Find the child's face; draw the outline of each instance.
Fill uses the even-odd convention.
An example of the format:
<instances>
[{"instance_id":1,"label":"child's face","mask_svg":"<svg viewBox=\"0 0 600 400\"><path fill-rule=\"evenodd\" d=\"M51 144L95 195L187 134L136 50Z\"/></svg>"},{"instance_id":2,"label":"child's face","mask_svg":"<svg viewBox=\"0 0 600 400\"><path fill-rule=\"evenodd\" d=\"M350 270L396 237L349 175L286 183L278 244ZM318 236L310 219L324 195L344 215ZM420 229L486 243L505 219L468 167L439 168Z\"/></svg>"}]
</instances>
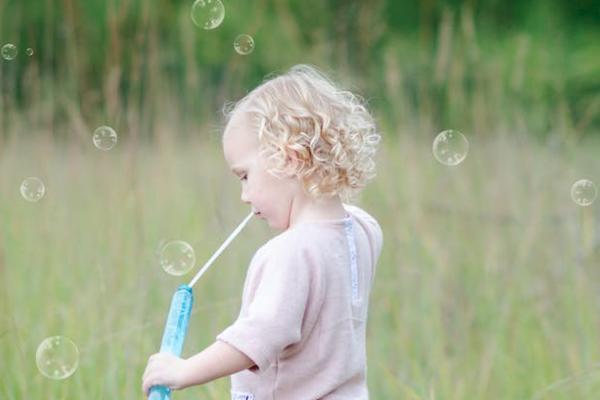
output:
<instances>
[{"instance_id":1,"label":"child's face","mask_svg":"<svg viewBox=\"0 0 600 400\"><path fill-rule=\"evenodd\" d=\"M227 126L223 135L222 141L225 160L232 171L241 181L242 188L241 201L251 205L253 210L259 213L259 218L265 219L272 228L284 230L290 226L290 215L294 202L302 192L298 178L289 178L281 179L265 170L265 162L259 154L259 144L256 129L251 122L247 114L242 111L238 111L233 116Z\"/></svg>"}]
</instances>

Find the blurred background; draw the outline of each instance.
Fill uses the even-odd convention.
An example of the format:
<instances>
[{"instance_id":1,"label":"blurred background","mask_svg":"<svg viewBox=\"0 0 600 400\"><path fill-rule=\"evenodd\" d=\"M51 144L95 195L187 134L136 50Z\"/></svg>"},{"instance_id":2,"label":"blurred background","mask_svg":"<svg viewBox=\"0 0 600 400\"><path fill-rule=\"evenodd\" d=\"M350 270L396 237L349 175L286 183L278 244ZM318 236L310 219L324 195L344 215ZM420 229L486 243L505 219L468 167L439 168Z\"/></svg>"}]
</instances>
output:
<instances>
[{"instance_id":1,"label":"blurred background","mask_svg":"<svg viewBox=\"0 0 600 400\"><path fill-rule=\"evenodd\" d=\"M250 211L241 203L239 181L228 171L220 145L223 104L238 100L268 77L301 62L315 65L343 86L365 97L382 134L377 177L354 201L378 219L384 232L384 245L371 298L368 332L368 381L372 399L595 399L600 391L600 200L583 207L571 198L572 184L585 178L600 186L600 8L594 0L338 1L226 1L223 24L207 31L191 20L192 1L88 0L0 1L0 46L13 43L18 54L0 60L0 399L142 398L141 378L148 356L157 351L173 290L192 278L168 276L157 262L161 247L168 240L185 240L193 246L199 267ZM186 357L202 350L237 317L246 269L255 250L276 233L258 221L251 221L194 289L196 301L184 352ZM58 381L42 376L36 364L36 350L45 337L67 336L79 347L79 363L73 376ZM444 129L458 129L469 141L468 157L457 166L442 165L432 156L432 140ZM229 397L229 378L174 394L179 399ZM91 140L96 127L112 126L119 140L109 152L98 149ZM31 175L44 181L45 193L37 202L25 201L18 188ZM239 55L232 44L240 33L254 37L253 52Z\"/></svg>"},{"instance_id":2,"label":"blurred background","mask_svg":"<svg viewBox=\"0 0 600 400\"><path fill-rule=\"evenodd\" d=\"M186 128L177 130L180 136L207 136L201 128L215 119L224 101L238 99L272 73L281 73L295 63L313 63L360 92L370 101L386 134L397 137L403 127L430 133L450 125L480 137L501 130L545 137L554 134L577 138L598 131L600 65L598 33L599 6L591 0L459 1L249 1L233 0L226 3L226 16L219 28L208 31L196 27L190 19L190 2L160 1L42 1L34 3L3 0L0 5L2 43L13 43L22 50L15 60L1 63L2 138L26 129L28 137L40 130L53 137L88 142L88 133L100 120L115 128L122 138L136 137L151 139L165 132L160 123L169 117ZM256 50L247 58L233 51L233 40L242 32L255 38ZM35 55L26 57L25 48L31 48Z\"/></svg>"}]
</instances>

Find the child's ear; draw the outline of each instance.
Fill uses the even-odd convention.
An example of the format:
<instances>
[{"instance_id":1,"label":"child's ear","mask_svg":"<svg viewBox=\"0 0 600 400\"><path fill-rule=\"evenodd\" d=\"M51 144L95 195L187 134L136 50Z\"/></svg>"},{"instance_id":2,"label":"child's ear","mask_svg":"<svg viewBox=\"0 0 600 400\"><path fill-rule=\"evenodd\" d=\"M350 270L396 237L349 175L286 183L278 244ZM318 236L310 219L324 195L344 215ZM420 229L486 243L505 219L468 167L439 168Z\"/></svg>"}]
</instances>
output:
<instances>
[{"instance_id":1,"label":"child's ear","mask_svg":"<svg viewBox=\"0 0 600 400\"><path fill-rule=\"evenodd\" d=\"M302 157L304 156L299 152L294 150L286 154L286 164L289 165L297 165L299 164L304 165L306 162L306 157Z\"/></svg>"}]
</instances>

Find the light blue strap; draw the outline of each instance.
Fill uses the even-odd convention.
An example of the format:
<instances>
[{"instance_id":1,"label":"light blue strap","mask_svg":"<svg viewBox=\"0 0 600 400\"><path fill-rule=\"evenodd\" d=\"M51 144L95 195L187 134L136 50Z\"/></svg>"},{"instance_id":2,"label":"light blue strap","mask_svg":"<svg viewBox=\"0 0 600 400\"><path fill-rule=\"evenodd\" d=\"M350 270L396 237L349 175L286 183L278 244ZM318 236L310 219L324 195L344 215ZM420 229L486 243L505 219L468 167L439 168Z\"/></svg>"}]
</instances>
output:
<instances>
[{"instance_id":1,"label":"light blue strap","mask_svg":"<svg viewBox=\"0 0 600 400\"><path fill-rule=\"evenodd\" d=\"M352 301L353 305L360 305L361 301L359 297L358 286L357 257L357 254L355 242L355 237L353 228L353 224L351 218L348 218L345 222L345 229L346 235L349 251L350 259L351 281L352 297Z\"/></svg>"}]
</instances>

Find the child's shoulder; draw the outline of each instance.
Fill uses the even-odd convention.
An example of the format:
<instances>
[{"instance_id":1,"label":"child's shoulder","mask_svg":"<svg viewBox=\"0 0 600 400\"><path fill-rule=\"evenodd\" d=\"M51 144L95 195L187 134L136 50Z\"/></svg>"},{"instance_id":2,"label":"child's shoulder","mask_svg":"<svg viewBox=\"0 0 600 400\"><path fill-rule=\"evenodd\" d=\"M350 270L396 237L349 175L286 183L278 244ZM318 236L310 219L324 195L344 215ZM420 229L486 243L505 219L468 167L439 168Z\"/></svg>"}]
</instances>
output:
<instances>
[{"instance_id":1,"label":"child's shoulder","mask_svg":"<svg viewBox=\"0 0 600 400\"><path fill-rule=\"evenodd\" d=\"M351 214L355 217L361 219L365 220L371 223L374 223L378 225L377 221L374 216L370 214L362 208L356 205L349 204L343 203L345 209Z\"/></svg>"},{"instance_id":2,"label":"child's shoulder","mask_svg":"<svg viewBox=\"0 0 600 400\"><path fill-rule=\"evenodd\" d=\"M330 245L328 240L336 237L330 233L335 232L328 224L312 224L301 224L292 229L288 229L276 235L261 246L256 253L265 255L284 254L291 255L306 252L310 253L322 251ZM359 206L346 204L343 205L347 212L369 231L374 236L381 240L382 232L380 225L374 217Z\"/></svg>"},{"instance_id":3,"label":"child's shoulder","mask_svg":"<svg viewBox=\"0 0 600 400\"><path fill-rule=\"evenodd\" d=\"M275 249L290 248L299 249L309 247L311 243L314 243L314 239L323 233L322 228L317 225L307 224L302 224L292 229L288 229L278 234L269 240L263 247Z\"/></svg>"},{"instance_id":4,"label":"child's shoulder","mask_svg":"<svg viewBox=\"0 0 600 400\"><path fill-rule=\"evenodd\" d=\"M364 224L366 224L379 235L382 235L382 231L380 225L375 217L369 213L359 206L343 203L344 208L358 220Z\"/></svg>"},{"instance_id":5,"label":"child's shoulder","mask_svg":"<svg viewBox=\"0 0 600 400\"><path fill-rule=\"evenodd\" d=\"M260 253L264 257L274 257L293 258L302 254L318 253L331 235L329 229L324 229L324 226L317 224L301 224L296 227L283 231L270 239L257 250L257 254Z\"/></svg>"},{"instance_id":6,"label":"child's shoulder","mask_svg":"<svg viewBox=\"0 0 600 400\"><path fill-rule=\"evenodd\" d=\"M262 265L266 265L274 263L280 267L283 265L288 265L293 266L302 260L306 260L307 255L310 259L315 260L319 258L321 241L319 241L315 227L307 225L294 229L290 229L282 232L269 240L260 247L256 251L251 264Z\"/></svg>"}]
</instances>

